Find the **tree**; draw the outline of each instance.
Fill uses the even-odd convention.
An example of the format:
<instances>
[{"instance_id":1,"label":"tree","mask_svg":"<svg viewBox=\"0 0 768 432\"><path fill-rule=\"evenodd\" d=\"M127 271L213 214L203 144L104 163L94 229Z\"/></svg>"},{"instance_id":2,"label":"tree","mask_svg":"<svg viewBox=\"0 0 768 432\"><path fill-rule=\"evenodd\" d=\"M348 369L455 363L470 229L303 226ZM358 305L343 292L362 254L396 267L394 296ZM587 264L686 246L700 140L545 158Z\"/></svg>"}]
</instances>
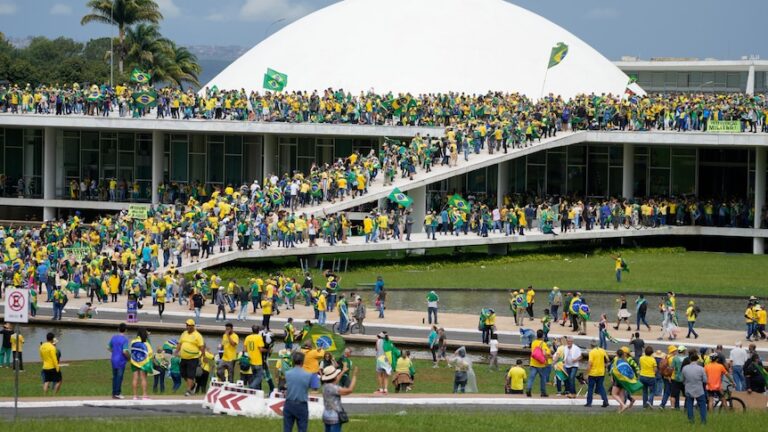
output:
<instances>
[{"instance_id":1,"label":"tree","mask_svg":"<svg viewBox=\"0 0 768 432\"><path fill-rule=\"evenodd\" d=\"M169 41L161 36L158 26L151 24L139 24L126 30L126 58L130 64L135 65L144 71L150 72L153 76L159 72L157 69L163 62L163 57L169 55L168 45Z\"/></svg>"},{"instance_id":2,"label":"tree","mask_svg":"<svg viewBox=\"0 0 768 432\"><path fill-rule=\"evenodd\" d=\"M118 60L118 69L121 75L124 70L123 66L127 53L125 44L127 29L132 25L148 23L153 24L159 24L163 17L156 2L152 0L89 0L87 5L92 11L81 19L81 26L93 22L117 26L118 30L118 43L116 48Z\"/></svg>"},{"instance_id":3,"label":"tree","mask_svg":"<svg viewBox=\"0 0 768 432\"><path fill-rule=\"evenodd\" d=\"M195 55L190 52L186 47L179 47L173 41L168 41L168 56L165 58L168 63L166 67L168 74L165 81L183 88L185 82L193 85L199 87L198 75L202 71Z\"/></svg>"}]
</instances>

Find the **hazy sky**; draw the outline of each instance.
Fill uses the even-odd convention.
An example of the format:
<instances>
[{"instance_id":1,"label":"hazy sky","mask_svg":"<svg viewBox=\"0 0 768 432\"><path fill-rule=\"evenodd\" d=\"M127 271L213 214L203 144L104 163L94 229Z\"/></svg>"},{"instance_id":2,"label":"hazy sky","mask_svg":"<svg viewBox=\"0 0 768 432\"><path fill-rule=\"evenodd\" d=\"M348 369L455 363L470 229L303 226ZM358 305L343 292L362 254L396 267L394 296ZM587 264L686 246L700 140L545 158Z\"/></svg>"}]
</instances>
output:
<instances>
[{"instance_id":1,"label":"hazy sky","mask_svg":"<svg viewBox=\"0 0 768 432\"><path fill-rule=\"evenodd\" d=\"M765 48L768 32L765 20L768 15L768 0L644 0L511 0L511 2L534 11L567 29L590 44L610 59L618 59L623 55L632 55L644 58L666 56L732 59L755 53L768 60L768 52ZM165 16L161 32L184 45L235 45L250 47L281 27L313 11L331 4L336 0L156 0ZM109 34L109 26L94 24L82 26L78 23L86 11L86 0L0 0L0 31L13 38L40 35L51 37L66 36L82 41ZM465 0L469 3L482 0Z\"/></svg>"}]
</instances>

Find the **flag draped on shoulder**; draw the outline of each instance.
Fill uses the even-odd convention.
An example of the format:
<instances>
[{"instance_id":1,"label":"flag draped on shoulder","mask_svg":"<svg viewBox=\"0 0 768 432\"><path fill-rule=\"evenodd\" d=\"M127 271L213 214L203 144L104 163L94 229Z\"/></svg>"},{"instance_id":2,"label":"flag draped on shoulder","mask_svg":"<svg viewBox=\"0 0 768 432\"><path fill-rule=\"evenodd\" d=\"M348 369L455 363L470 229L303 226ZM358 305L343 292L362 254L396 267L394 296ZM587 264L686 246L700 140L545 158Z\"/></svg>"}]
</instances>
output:
<instances>
[{"instance_id":1,"label":"flag draped on shoulder","mask_svg":"<svg viewBox=\"0 0 768 432\"><path fill-rule=\"evenodd\" d=\"M629 363L623 359L618 359L615 363L611 370L612 375L618 384L628 392L633 393L637 392L642 389L642 383L639 382L637 375Z\"/></svg>"},{"instance_id":2,"label":"flag draped on shoulder","mask_svg":"<svg viewBox=\"0 0 768 432\"><path fill-rule=\"evenodd\" d=\"M316 324L311 327L302 340L302 344L309 341L313 347L318 348L331 353L342 353L345 348L345 341L341 336L333 333L321 325Z\"/></svg>"},{"instance_id":3,"label":"flag draped on shoulder","mask_svg":"<svg viewBox=\"0 0 768 432\"><path fill-rule=\"evenodd\" d=\"M140 338L136 338L131 341L129 348L130 360L131 365L138 369L149 373L153 373L153 366L151 361L153 356L152 348L148 342L143 342Z\"/></svg>"},{"instance_id":4,"label":"flag draped on shoulder","mask_svg":"<svg viewBox=\"0 0 768 432\"><path fill-rule=\"evenodd\" d=\"M394 188L388 197L389 200L396 203L401 206L405 208L410 207L413 203L413 199L402 192L398 188Z\"/></svg>"},{"instance_id":5,"label":"flag draped on shoulder","mask_svg":"<svg viewBox=\"0 0 768 432\"><path fill-rule=\"evenodd\" d=\"M548 68L554 67L560 64L566 57L569 49L568 45L562 42L558 42L556 46L552 48Z\"/></svg>"},{"instance_id":6,"label":"flag draped on shoulder","mask_svg":"<svg viewBox=\"0 0 768 432\"><path fill-rule=\"evenodd\" d=\"M287 84L288 75L274 70L269 67L264 76L263 87L264 89L272 91L283 91Z\"/></svg>"},{"instance_id":7,"label":"flag draped on shoulder","mask_svg":"<svg viewBox=\"0 0 768 432\"><path fill-rule=\"evenodd\" d=\"M151 74L143 72L137 68L135 68L132 72L130 78L131 81L136 82L141 84L145 84L149 82L151 78Z\"/></svg>"}]
</instances>

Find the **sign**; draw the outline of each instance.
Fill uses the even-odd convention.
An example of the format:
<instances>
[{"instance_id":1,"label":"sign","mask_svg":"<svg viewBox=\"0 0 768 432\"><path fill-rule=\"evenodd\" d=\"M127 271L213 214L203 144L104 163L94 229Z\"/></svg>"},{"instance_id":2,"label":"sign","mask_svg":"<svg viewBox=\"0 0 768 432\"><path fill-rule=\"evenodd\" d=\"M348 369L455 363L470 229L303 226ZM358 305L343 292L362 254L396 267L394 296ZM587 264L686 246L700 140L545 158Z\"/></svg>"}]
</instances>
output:
<instances>
[{"instance_id":1,"label":"sign","mask_svg":"<svg viewBox=\"0 0 768 432\"><path fill-rule=\"evenodd\" d=\"M74 257L76 261L81 261L90 255L93 249L90 247L74 247L70 248L64 248L63 251L65 257Z\"/></svg>"},{"instance_id":2,"label":"sign","mask_svg":"<svg viewBox=\"0 0 768 432\"><path fill-rule=\"evenodd\" d=\"M742 132L741 125L741 121L709 121L707 124L707 132L716 133L738 133Z\"/></svg>"},{"instance_id":3,"label":"sign","mask_svg":"<svg viewBox=\"0 0 768 432\"><path fill-rule=\"evenodd\" d=\"M149 207L142 205L129 205L128 210L128 216L132 219L136 219L143 220L147 219L148 215Z\"/></svg>"},{"instance_id":4,"label":"sign","mask_svg":"<svg viewBox=\"0 0 768 432\"><path fill-rule=\"evenodd\" d=\"M4 312L4 318L6 322L13 323L29 323L29 291L26 289L21 289L11 288L6 291L6 298Z\"/></svg>"}]
</instances>

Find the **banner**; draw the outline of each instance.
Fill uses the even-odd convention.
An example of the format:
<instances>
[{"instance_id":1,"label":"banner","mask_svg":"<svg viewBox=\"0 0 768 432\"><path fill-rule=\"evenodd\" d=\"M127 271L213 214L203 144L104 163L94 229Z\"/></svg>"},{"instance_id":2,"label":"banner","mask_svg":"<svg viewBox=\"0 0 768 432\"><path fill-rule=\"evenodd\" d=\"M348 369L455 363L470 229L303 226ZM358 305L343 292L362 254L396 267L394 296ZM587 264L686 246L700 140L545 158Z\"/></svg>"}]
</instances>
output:
<instances>
[{"instance_id":1,"label":"banner","mask_svg":"<svg viewBox=\"0 0 768 432\"><path fill-rule=\"evenodd\" d=\"M89 256L93 249L90 247L73 247L71 248L64 248L63 251L65 258L69 258L70 256L74 257L78 261L82 261L85 257Z\"/></svg>"},{"instance_id":2,"label":"banner","mask_svg":"<svg viewBox=\"0 0 768 432\"><path fill-rule=\"evenodd\" d=\"M128 216L132 219L136 219L143 220L147 219L148 215L148 207L143 205L129 205L128 210Z\"/></svg>"},{"instance_id":3,"label":"banner","mask_svg":"<svg viewBox=\"0 0 768 432\"><path fill-rule=\"evenodd\" d=\"M742 132L741 127L741 121L709 121L707 125L707 132L718 133L738 133Z\"/></svg>"}]
</instances>

